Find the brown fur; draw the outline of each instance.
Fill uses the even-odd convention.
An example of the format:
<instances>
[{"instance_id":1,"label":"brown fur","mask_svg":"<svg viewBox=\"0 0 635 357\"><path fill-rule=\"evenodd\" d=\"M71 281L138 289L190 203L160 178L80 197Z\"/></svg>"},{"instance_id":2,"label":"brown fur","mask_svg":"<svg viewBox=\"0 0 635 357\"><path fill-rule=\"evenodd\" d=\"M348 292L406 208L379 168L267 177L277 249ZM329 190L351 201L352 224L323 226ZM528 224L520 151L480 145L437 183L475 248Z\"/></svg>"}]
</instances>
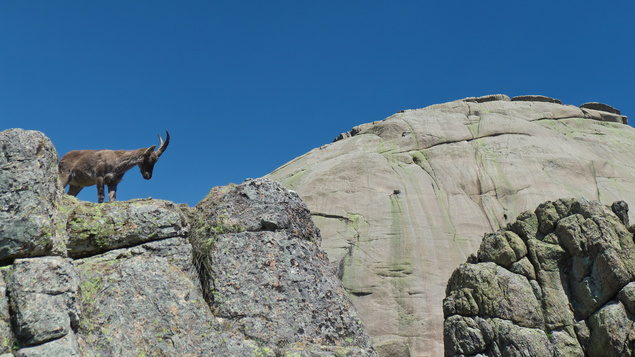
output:
<instances>
[{"instance_id":1,"label":"brown fur","mask_svg":"<svg viewBox=\"0 0 635 357\"><path fill-rule=\"evenodd\" d=\"M133 150L78 150L69 152L63 156L59 163L59 168L61 180L64 187L69 186L68 194L75 196L85 187L97 184L98 202L102 203L105 197L104 190L104 184L108 187L109 201L115 201L117 186L126 172L135 166L139 166L141 173L146 180L152 178L153 167L169 144L170 138L169 134L166 130L166 139L164 143L160 136L160 148L154 152L155 146Z\"/></svg>"}]
</instances>

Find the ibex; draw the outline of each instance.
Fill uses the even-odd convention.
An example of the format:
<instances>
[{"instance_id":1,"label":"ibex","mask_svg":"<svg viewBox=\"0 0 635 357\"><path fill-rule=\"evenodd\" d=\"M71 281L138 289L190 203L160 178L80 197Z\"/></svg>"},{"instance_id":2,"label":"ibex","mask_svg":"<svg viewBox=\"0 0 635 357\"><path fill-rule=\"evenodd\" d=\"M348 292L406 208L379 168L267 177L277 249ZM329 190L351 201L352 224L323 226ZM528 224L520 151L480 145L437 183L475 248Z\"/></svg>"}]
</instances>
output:
<instances>
[{"instance_id":1,"label":"ibex","mask_svg":"<svg viewBox=\"0 0 635 357\"><path fill-rule=\"evenodd\" d=\"M155 151L156 145L150 147L133 150L78 150L69 152L63 156L59 163L59 169L63 187L69 186L68 194L75 196L85 187L97 184L98 202L104 202L104 185L108 186L109 201L116 201L116 190L125 173L133 167L138 165L144 179L150 179L155 164L168 146L170 141L170 136L167 130L165 143L159 135L160 144L159 149Z\"/></svg>"}]
</instances>

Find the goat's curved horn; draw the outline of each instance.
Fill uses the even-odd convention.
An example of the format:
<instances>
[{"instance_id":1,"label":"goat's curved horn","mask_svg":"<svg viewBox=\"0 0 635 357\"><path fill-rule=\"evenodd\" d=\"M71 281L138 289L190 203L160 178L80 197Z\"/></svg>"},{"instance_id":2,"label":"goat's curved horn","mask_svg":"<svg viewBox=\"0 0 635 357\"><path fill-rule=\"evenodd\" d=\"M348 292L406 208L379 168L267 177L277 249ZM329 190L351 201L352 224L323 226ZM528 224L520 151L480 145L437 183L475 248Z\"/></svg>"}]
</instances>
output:
<instances>
[{"instance_id":1,"label":"goat's curved horn","mask_svg":"<svg viewBox=\"0 0 635 357\"><path fill-rule=\"evenodd\" d=\"M157 155L159 156L163 155L162 154L168 146L170 141L170 136L168 131L166 129L166 138L165 143L159 134L160 145L158 150L157 151Z\"/></svg>"}]
</instances>

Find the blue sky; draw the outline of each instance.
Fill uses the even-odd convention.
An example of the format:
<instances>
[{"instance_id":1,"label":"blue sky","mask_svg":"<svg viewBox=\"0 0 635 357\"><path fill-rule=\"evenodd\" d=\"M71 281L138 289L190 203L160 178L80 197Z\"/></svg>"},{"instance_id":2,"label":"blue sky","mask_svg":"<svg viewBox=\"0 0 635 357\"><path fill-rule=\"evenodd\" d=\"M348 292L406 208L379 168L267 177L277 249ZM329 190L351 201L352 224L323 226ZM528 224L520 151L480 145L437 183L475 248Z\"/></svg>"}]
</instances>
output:
<instances>
[{"instance_id":1,"label":"blue sky","mask_svg":"<svg viewBox=\"0 0 635 357\"><path fill-rule=\"evenodd\" d=\"M127 173L117 192L120 200L151 197L195 205L213 187L265 175L294 158L332 141L337 135L359 124L383 119L396 112L467 97L498 93L510 95L544 94L574 105L595 100L609 104L635 119L634 89L635 71L635 1L624 1L321 1L4 1L0 2L0 130L17 127L42 131L53 141L60 155L75 149L133 149L158 144L157 135L169 130L173 141L156 166L153 179L144 181L136 167ZM96 189L90 186L80 193L80 199L96 201Z\"/></svg>"}]
</instances>

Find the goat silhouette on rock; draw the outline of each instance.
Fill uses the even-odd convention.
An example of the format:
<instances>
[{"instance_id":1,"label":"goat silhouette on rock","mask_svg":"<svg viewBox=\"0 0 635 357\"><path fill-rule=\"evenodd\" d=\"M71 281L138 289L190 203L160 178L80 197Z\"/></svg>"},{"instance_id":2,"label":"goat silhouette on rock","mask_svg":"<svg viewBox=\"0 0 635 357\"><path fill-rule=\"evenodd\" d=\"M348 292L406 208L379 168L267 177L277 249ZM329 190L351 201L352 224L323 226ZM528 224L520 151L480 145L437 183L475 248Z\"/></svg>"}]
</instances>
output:
<instances>
[{"instance_id":1,"label":"goat silhouette on rock","mask_svg":"<svg viewBox=\"0 0 635 357\"><path fill-rule=\"evenodd\" d=\"M71 151L63 156L59 163L59 170L63 187L69 186L68 194L75 196L85 187L97 185L98 203L103 203L105 197L104 190L104 184L108 187L109 202L115 201L117 186L121 181L125 173L133 167L138 165L144 179L151 179L154 166L169 144L170 140L170 133L166 131L166 138L165 143L159 135L160 145L155 152L156 144L150 147L133 150L81 150Z\"/></svg>"}]
</instances>

